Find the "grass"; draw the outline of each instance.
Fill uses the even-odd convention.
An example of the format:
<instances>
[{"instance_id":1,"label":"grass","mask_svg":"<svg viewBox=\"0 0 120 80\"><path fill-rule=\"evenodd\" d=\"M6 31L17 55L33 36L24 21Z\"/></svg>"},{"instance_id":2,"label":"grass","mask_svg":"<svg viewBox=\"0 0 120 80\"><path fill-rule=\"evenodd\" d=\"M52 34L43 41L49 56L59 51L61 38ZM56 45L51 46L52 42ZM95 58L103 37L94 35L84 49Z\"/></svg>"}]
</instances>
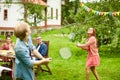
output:
<instances>
[{"instance_id":1,"label":"grass","mask_svg":"<svg viewBox=\"0 0 120 80\"><path fill-rule=\"evenodd\" d=\"M87 52L77 47L76 47L75 43L70 41L68 37L69 36L59 36L59 34L62 34L60 30L51 30L53 31L48 31L44 33L42 33L40 34L44 40L48 40L50 41L49 56L52 57L52 61L49 64L50 67L52 72L52 75L51 75L48 73L44 72L40 72L37 77L36 80L84 80L86 79L85 72L85 64L86 60ZM100 54L101 58L101 62L100 66L99 66L96 68L100 77L100 80L119 80L120 78L120 72L119 70L120 66L119 64L120 60L119 56L120 58L119 52L118 54L116 53L113 54L105 53L101 51ZM66 47L70 48L71 52L72 52L72 56L68 59L67 60L62 58L61 57L59 54L60 47L61 49L62 47ZM95 78L92 73L91 71L90 76L90 80L95 80ZM55 36L55 34L58 34L58 36ZM67 33L64 34L68 35L68 31Z\"/></svg>"},{"instance_id":2,"label":"grass","mask_svg":"<svg viewBox=\"0 0 120 80\"><path fill-rule=\"evenodd\" d=\"M49 64L50 69L51 67L52 75L46 72L39 72L38 77L37 75L36 80L84 80L86 79L85 72L85 64L86 60L87 52L77 47L75 43L70 41L69 36L69 30L65 28L66 29L58 29L49 31L42 33L38 34L42 36L43 40L48 40L50 41L49 50L49 55L52 59L52 60ZM119 66L120 58L120 53L114 53L110 54L107 49L109 48L105 47L102 47L102 49L100 49L104 51L99 51L100 56L101 58L101 62L100 66L96 67L97 70L100 77L100 80L119 80L120 78L120 64ZM71 52L72 52L72 56L68 59L64 59L60 56L59 51L62 47L66 47L70 48ZM92 73L91 71L90 73L90 80L95 80L95 78ZM65 36L59 35L62 34L63 34L63 32ZM36 35L36 34L32 36L35 37ZM16 38L14 37L13 37L14 39ZM115 49L114 51L116 51ZM56 36L57 35L59 36Z\"/></svg>"}]
</instances>

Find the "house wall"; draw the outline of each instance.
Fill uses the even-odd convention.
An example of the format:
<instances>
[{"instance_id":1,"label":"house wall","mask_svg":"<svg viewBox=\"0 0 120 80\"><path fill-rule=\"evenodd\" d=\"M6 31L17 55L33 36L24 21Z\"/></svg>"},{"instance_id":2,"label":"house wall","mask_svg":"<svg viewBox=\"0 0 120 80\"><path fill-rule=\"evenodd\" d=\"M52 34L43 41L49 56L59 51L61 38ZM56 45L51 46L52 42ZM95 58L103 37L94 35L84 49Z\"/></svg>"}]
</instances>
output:
<instances>
[{"instance_id":1,"label":"house wall","mask_svg":"<svg viewBox=\"0 0 120 80\"><path fill-rule=\"evenodd\" d=\"M61 0L47 0L47 4L50 6L46 9L48 10L47 15L48 19L46 20L48 21L47 24L50 25L61 25ZM53 19L51 19L51 8L53 8ZM58 9L58 19L56 19L56 9Z\"/></svg>"},{"instance_id":2,"label":"house wall","mask_svg":"<svg viewBox=\"0 0 120 80\"><path fill-rule=\"evenodd\" d=\"M55 27L60 26L61 26L61 0L47 0L48 7L47 8L47 27L53 26L57 26ZM37 25L41 27L44 26L45 26L45 21L43 20L41 20L41 22L37 24ZM51 16L53 13L53 18L51 18ZM58 16L58 19L56 19L56 16ZM54 11L51 11L51 7L53 10ZM43 13L44 14L45 14L44 10ZM58 11L59 12L56 11L57 9ZM33 21L32 18L31 21ZM52 13L52 14L51 15L51 13ZM44 16L44 15L43 14L43 16Z\"/></svg>"},{"instance_id":3,"label":"house wall","mask_svg":"<svg viewBox=\"0 0 120 80\"><path fill-rule=\"evenodd\" d=\"M1 0L0 3L0 34L3 35L9 34L13 35L13 31L14 27L20 20L21 19L23 19L23 13L24 9L20 7L22 7L23 6L17 3L12 4L8 5L10 4L5 5L3 4L5 4L4 1L5 0ZM4 20L4 10L7 10L7 19Z\"/></svg>"},{"instance_id":4,"label":"house wall","mask_svg":"<svg viewBox=\"0 0 120 80\"><path fill-rule=\"evenodd\" d=\"M23 19L23 13L24 9L20 8L23 6L19 4L11 4L8 8L8 5L4 6L6 5L2 4L0 6L1 7L0 16L0 27L14 27L16 24L17 23L21 20L19 19ZM4 18L4 12L5 8L8 12L8 17L5 21Z\"/></svg>"},{"instance_id":5,"label":"house wall","mask_svg":"<svg viewBox=\"0 0 120 80\"><path fill-rule=\"evenodd\" d=\"M14 26L21 20L19 19L23 19L24 13L23 15L24 10L23 5L17 1L21 1L19 0L14 0L14 4L13 2L10 6L9 4L7 5L3 2L6 0L0 0L0 34L9 33L13 32ZM61 26L61 0L47 0L47 5L48 3L49 7L47 7L47 18L48 18L47 20L47 24L48 28L50 26ZM5 8L8 12L8 17L5 21L4 18L4 12ZM40 26L45 26L45 21L44 20L42 21L37 25ZM51 7L53 10L53 18L49 18L51 17ZM58 16L57 20L56 18L56 13ZM43 10L43 14L45 14L44 12Z\"/></svg>"}]
</instances>

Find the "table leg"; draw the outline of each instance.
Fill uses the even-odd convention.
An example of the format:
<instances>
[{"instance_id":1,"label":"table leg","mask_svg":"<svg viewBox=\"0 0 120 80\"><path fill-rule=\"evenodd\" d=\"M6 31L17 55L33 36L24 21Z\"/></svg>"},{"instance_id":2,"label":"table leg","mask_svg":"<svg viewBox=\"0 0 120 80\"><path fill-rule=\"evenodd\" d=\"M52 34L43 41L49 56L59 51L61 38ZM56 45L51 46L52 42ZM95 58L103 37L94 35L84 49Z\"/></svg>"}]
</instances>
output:
<instances>
[{"instance_id":1,"label":"table leg","mask_svg":"<svg viewBox=\"0 0 120 80\"><path fill-rule=\"evenodd\" d=\"M16 79L14 75L15 67L15 59L12 59L12 68L13 72L12 70L12 76L13 80L17 80Z\"/></svg>"}]
</instances>

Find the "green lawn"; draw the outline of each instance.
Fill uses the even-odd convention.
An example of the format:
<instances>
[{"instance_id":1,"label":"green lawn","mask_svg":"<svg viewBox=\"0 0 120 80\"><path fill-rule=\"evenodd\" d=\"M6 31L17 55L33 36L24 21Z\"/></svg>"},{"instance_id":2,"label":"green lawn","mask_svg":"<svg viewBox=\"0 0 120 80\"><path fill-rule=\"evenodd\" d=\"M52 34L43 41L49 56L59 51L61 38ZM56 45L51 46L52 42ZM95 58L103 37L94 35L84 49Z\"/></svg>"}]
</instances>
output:
<instances>
[{"instance_id":1,"label":"green lawn","mask_svg":"<svg viewBox=\"0 0 120 80\"><path fill-rule=\"evenodd\" d=\"M53 31L49 31L44 33L39 34L43 37L44 40L48 40L50 41L49 56L52 57L52 61L49 64L50 67L52 72L52 75L51 75L48 73L44 72L40 72L37 77L37 80L84 80L86 79L85 72L85 64L86 60L87 52L82 50L83 49L78 48L75 43L70 41L68 37L69 36L63 36L62 38L61 34L60 36L61 32L60 30L51 30ZM120 65L119 66L120 58L120 54L115 53L113 54L105 53L101 51L100 53L99 51L101 58L101 62L100 66L99 66L96 68L100 77L100 80L119 80L120 78L120 69L119 71ZM66 47L70 48L70 49L72 53L72 55L69 59L65 60L67 59L62 59L60 55L59 56L59 51L61 47ZM92 73L91 71L90 76L90 80L95 80L95 78ZM58 36L55 35L57 34Z\"/></svg>"},{"instance_id":2,"label":"green lawn","mask_svg":"<svg viewBox=\"0 0 120 80\"><path fill-rule=\"evenodd\" d=\"M52 72L52 75L46 72L39 72L38 77L37 75L36 80L84 80L86 79L85 72L85 64L86 60L87 52L77 47L76 46L75 42L71 42L69 39L69 30L67 29L60 30L56 29L58 30L53 30L42 33L39 34L42 36L43 40L48 40L50 41L49 50L49 55L52 59L52 60L49 64L50 67ZM111 54L108 52L107 51L108 48L101 47L103 48L103 51L99 51L101 59L101 65L96 68L100 77L100 80L119 80L120 78L120 64L119 66L120 60L120 53L113 53ZM67 60L62 58L59 53L59 51L62 47L66 47L70 48L71 52L72 52L72 56L68 59ZM90 80L96 80L91 71L90 76ZM31 36L34 37L37 35L35 34ZM65 36L59 35L62 34L63 34L63 32ZM14 40L12 41L15 41L15 37L13 37ZM114 52L116 51L115 49Z\"/></svg>"}]
</instances>

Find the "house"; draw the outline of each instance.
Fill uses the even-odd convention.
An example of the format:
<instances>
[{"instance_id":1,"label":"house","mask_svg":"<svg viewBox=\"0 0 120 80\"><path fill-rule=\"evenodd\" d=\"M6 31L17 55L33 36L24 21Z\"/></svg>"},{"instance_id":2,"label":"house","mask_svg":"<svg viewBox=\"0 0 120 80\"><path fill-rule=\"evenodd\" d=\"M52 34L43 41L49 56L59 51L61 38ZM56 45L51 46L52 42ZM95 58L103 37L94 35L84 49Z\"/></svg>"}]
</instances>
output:
<instances>
[{"instance_id":1,"label":"house","mask_svg":"<svg viewBox=\"0 0 120 80\"><path fill-rule=\"evenodd\" d=\"M25 0L12 0L12 2L8 4L5 3L5 0L0 0L0 33L1 35L5 35L8 34L13 35L14 26L22 19L24 18L24 14L25 10L23 6L23 1ZM45 20L40 20L42 21L38 24L37 24L39 28L43 28L56 27L60 27L61 25L61 0L42 0L50 7L44 7L46 8L43 14L47 19Z\"/></svg>"}]
</instances>

